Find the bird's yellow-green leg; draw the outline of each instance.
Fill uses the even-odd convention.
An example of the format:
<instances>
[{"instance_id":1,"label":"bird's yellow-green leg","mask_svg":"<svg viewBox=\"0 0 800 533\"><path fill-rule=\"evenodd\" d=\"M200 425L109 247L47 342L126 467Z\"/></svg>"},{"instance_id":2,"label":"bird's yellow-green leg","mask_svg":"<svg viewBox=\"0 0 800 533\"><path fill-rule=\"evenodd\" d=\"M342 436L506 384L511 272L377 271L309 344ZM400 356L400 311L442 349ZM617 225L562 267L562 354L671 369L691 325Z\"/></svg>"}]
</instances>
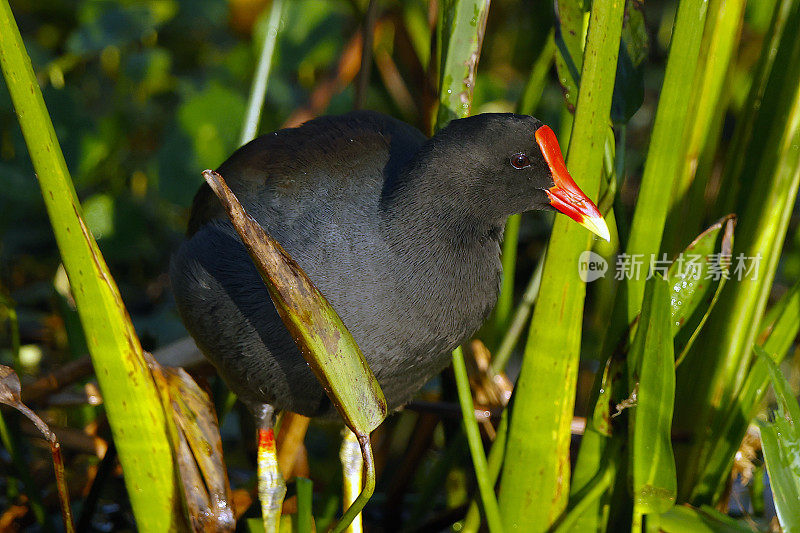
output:
<instances>
[{"instance_id":1,"label":"bird's yellow-green leg","mask_svg":"<svg viewBox=\"0 0 800 533\"><path fill-rule=\"evenodd\" d=\"M346 512L349 507L355 502L361 492L361 488L363 471L363 460L359 443L355 434L346 427L343 432L343 439L340 451L340 459L342 463L343 471L343 512ZM353 520L346 530L349 533L364 533L360 512Z\"/></svg>"},{"instance_id":2,"label":"bird's yellow-green leg","mask_svg":"<svg viewBox=\"0 0 800 533\"><path fill-rule=\"evenodd\" d=\"M254 408L258 438L257 461L258 494L262 510L262 516L265 533L278 533L282 506L286 491L286 486L279 469L273 428L274 424L274 410L271 406L264 404Z\"/></svg>"}]
</instances>

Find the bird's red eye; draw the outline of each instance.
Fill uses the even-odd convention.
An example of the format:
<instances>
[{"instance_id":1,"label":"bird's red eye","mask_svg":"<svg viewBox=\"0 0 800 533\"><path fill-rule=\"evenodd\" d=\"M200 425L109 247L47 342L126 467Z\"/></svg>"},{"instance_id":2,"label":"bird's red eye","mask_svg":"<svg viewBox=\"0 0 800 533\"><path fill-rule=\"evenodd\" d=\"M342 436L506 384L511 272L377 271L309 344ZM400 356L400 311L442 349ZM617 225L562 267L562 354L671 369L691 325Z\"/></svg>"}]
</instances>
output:
<instances>
[{"instance_id":1,"label":"bird's red eye","mask_svg":"<svg viewBox=\"0 0 800 533\"><path fill-rule=\"evenodd\" d=\"M530 166L531 163L528 157L525 154L519 153L511 156L511 163L513 167L517 169L521 169Z\"/></svg>"}]
</instances>

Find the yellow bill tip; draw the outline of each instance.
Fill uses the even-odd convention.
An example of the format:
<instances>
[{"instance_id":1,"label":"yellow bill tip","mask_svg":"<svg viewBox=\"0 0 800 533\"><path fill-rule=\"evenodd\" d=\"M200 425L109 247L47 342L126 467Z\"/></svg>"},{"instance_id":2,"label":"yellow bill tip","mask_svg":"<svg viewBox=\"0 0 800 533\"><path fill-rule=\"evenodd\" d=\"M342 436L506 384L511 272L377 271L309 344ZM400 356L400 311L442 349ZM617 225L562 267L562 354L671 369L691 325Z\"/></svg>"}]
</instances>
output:
<instances>
[{"instance_id":1,"label":"yellow bill tip","mask_svg":"<svg viewBox=\"0 0 800 533\"><path fill-rule=\"evenodd\" d=\"M610 233L605 220L601 217L593 217L585 216L580 224L606 241L610 242Z\"/></svg>"}]
</instances>

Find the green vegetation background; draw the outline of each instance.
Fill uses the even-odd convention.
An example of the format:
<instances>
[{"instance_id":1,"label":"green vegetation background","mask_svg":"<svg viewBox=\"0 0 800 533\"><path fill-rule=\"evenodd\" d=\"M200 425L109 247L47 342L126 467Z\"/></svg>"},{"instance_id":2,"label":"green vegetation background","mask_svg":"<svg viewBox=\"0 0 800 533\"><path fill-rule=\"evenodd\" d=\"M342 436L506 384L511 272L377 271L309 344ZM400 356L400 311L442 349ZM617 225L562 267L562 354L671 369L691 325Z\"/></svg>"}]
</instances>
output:
<instances>
[{"instance_id":1,"label":"green vegetation background","mask_svg":"<svg viewBox=\"0 0 800 533\"><path fill-rule=\"evenodd\" d=\"M201 170L216 167L237 147L264 20L260 13L268 2L259 0L17 0L10 2L32 60L89 225L115 277L145 349L153 350L186 335L171 298L166 272L170 254L182 238L191 198L202 181ZM59 254L9 96L3 85L0 96L0 290L15 302L21 332L23 383L87 353L80 326L67 296ZM346 112L356 105L358 76L349 57L367 3L359 0L294 0L287 3L260 128L264 133L301 118ZM516 110L532 65L545 44L552 22L552 3L493 0L477 77L473 113ZM403 82L391 83L373 64L362 106L396 115L428 131L434 99L428 68L430 50L427 1L385 2L375 40L391 57ZM621 193L622 205L633 206L664 67L675 1L647 1L644 6L650 45L644 69L644 103L628 124L626 160L627 182ZM775 0L762 0L748 4L740 49L732 78L732 108L742 107L747 91L747 78L759 51ZM517 274L519 288L523 288L547 240L551 217L532 213L523 219ZM800 236L795 215L773 289L773 299L786 290L788 281L800 277ZM557 128L562 123L563 95L553 69L549 76L536 116ZM13 364L8 309L0 307L0 364ZM60 425L80 427L88 416L81 406L51 413ZM234 487L246 482L246 474L236 477L237 456L229 457ZM49 457L42 453L34 467L48 480ZM314 440L312 433L308 451L325 453L324 440ZM588 395L592 374L579 383L579 395ZM593 353L584 353L586 370L593 370ZM588 337L604 325L589 321ZM723 144L729 141L733 125L725 126Z\"/></svg>"}]
</instances>

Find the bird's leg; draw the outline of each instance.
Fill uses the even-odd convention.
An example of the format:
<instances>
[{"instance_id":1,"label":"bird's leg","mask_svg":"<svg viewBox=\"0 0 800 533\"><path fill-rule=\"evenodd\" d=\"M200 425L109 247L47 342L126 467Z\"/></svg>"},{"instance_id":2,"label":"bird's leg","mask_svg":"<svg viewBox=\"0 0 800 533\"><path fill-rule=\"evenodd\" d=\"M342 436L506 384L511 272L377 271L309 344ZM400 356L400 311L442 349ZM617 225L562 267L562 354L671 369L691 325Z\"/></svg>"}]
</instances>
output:
<instances>
[{"instance_id":1,"label":"bird's leg","mask_svg":"<svg viewBox=\"0 0 800 533\"><path fill-rule=\"evenodd\" d=\"M252 407L255 417L258 438L257 461L258 494L261 505L265 533L278 533L283 500L286 493L286 486L279 469L273 428L275 419L274 408L268 404L259 404Z\"/></svg>"},{"instance_id":2,"label":"bird's leg","mask_svg":"<svg viewBox=\"0 0 800 533\"><path fill-rule=\"evenodd\" d=\"M360 444L355 434L346 427L343 431L343 439L340 451L340 458L343 468L343 511L346 511L355 501L358 497L361 491L363 466L363 461ZM346 530L349 533L362 533L363 530L360 512L353 520Z\"/></svg>"}]
</instances>

